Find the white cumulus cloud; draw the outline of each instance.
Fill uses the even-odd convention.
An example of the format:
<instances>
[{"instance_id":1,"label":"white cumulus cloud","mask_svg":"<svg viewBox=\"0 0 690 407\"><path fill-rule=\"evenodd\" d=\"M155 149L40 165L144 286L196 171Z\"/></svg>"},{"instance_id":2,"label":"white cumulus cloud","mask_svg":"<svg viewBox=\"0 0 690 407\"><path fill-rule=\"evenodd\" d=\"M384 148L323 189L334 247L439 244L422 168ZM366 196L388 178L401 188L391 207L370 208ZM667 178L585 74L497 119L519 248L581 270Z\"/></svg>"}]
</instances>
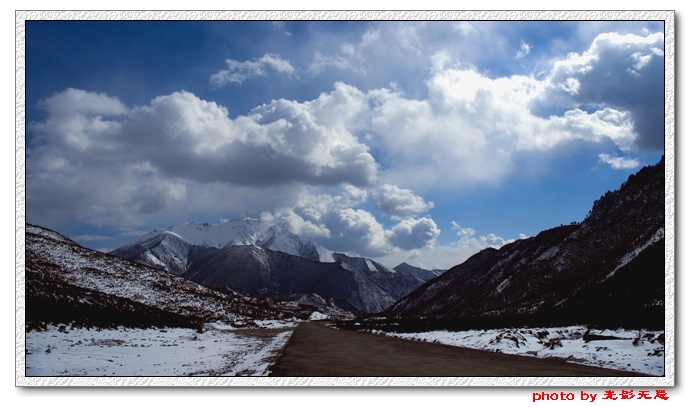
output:
<instances>
[{"instance_id":1,"label":"white cumulus cloud","mask_svg":"<svg viewBox=\"0 0 690 407\"><path fill-rule=\"evenodd\" d=\"M381 188L379 198L376 204L376 209L384 213L389 215L394 219L403 219L413 217L428 211L435 206L433 202L427 202L420 196L415 195L411 190L400 188L394 185L384 184Z\"/></svg>"},{"instance_id":2,"label":"white cumulus cloud","mask_svg":"<svg viewBox=\"0 0 690 407\"><path fill-rule=\"evenodd\" d=\"M497 249L507 244L514 242L516 239L506 239L492 233L485 236L481 236L475 237L476 231L472 228L469 227L465 228L462 227L454 221L452 221L452 228L456 233L459 238L454 244L456 247L469 249L475 252L488 247L495 248ZM518 238L522 239L526 238L525 234L520 234Z\"/></svg>"},{"instance_id":3,"label":"white cumulus cloud","mask_svg":"<svg viewBox=\"0 0 690 407\"><path fill-rule=\"evenodd\" d=\"M302 237L309 238L329 238L331 233L329 229L322 223L316 224L310 220L302 218L300 215L296 214L292 208L279 208L271 212L266 211L261 214L260 220L263 222L275 224Z\"/></svg>"},{"instance_id":4,"label":"white cumulus cloud","mask_svg":"<svg viewBox=\"0 0 690 407\"><path fill-rule=\"evenodd\" d=\"M371 185L375 182L377 166L367 147L348 132L346 123L356 106L360 93L343 85L311 102L300 103L280 100L256 108L247 116L230 119L227 110L213 102L205 101L188 92L179 92L155 98L148 106L137 107L113 117L106 117L80 105L83 91L78 94L77 103L68 110L64 105L70 105L74 91L57 95L47 101L48 120L30 125L38 139L47 141L31 150L33 171L57 169L63 166L96 166L117 162L121 165L147 165L157 172L178 179L246 185L274 185L298 181L310 184L336 185L344 181L355 185ZM52 109L55 99L61 100L60 109ZM51 168L40 167L49 164Z\"/></svg>"},{"instance_id":5,"label":"white cumulus cloud","mask_svg":"<svg viewBox=\"0 0 690 407\"><path fill-rule=\"evenodd\" d=\"M551 151L574 141L597 143L613 142L621 148L630 148L635 142L634 121L630 113L603 106L591 112L575 108L560 115L541 117L532 113L528 105L545 91L545 83L533 78L522 76L491 79L472 69L451 69L438 71L428 80L429 94L427 99L408 99L401 93L382 89L370 91L367 95L371 101L368 144L379 153L380 164L388 169L385 180L393 184L404 184L421 191L437 188L454 188L481 183L499 183L516 172L515 164L520 158Z\"/></svg>"},{"instance_id":6,"label":"white cumulus cloud","mask_svg":"<svg viewBox=\"0 0 690 407\"><path fill-rule=\"evenodd\" d=\"M428 217L424 217L419 219L407 219L403 220L392 228L389 233L389 239L392 245L403 250L412 250L434 246L437 238L441 232L434 221Z\"/></svg>"}]
</instances>

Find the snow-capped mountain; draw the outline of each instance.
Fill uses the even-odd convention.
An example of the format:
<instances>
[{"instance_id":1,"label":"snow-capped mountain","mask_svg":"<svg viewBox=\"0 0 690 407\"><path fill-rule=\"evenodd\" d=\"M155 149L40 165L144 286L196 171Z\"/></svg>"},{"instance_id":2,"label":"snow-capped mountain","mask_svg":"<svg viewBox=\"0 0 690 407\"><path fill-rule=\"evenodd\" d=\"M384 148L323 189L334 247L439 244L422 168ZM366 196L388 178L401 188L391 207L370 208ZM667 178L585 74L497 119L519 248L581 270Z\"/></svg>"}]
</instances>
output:
<instances>
[{"instance_id":1,"label":"snow-capped mountain","mask_svg":"<svg viewBox=\"0 0 690 407\"><path fill-rule=\"evenodd\" d=\"M366 313L378 312L388 307L396 300L421 285L424 280L402 274L369 259L352 257L332 252L313 242L293 234L277 226L254 220L240 220L214 225L190 223L148 233L131 243L114 250L111 254L163 269L206 286L221 289L228 288L256 298L268 297L277 301L313 294L337 304L343 312Z\"/></svg>"},{"instance_id":2,"label":"snow-capped mountain","mask_svg":"<svg viewBox=\"0 0 690 407\"><path fill-rule=\"evenodd\" d=\"M197 326L205 322L218 321L241 325L249 323L255 318L282 318L283 314L263 306L257 301L228 290L222 293L210 289L165 271L81 247L69 239L51 230L26 224L25 278L26 324L31 325L49 322L58 323L73 323L88 326Z\"/></svg>"},{"instance_id":3,"label":"snow-capped mountain","mask_svg":"<svg viewBox=\"0 0 690 407\"><path fill-rule=\"evenodd\" d=\"M401 299L385 312L388 316L402 318L453 319L486 324L492 319L497 327L533 323L592 323L664 327L665 258L664 157L657 165L643 168L624 183L618 191L608 192L594 203L592 210L584 221L543 231L534 237L514 242L499 249L485 249Z\"/></svg>"},{"instance_id":4,"label":"snow-capped mountain","mask_svg":"<svg viewBox=\"0 0 690 407\"><path fill-rule=\"evenodd\" d=\"M229 246L255 246L274 251L282 252L314 261L323 262L334 262L333 253L314 242L300 237L277 226L251 219L224 222L216 225L191 222L186 224L153 231L142 236L138 239L115 250L111 254L153 266L157 266L178 275L186 271L189 261L188 256L193 246L220 249Z\"/></svg>"}]
</instances>

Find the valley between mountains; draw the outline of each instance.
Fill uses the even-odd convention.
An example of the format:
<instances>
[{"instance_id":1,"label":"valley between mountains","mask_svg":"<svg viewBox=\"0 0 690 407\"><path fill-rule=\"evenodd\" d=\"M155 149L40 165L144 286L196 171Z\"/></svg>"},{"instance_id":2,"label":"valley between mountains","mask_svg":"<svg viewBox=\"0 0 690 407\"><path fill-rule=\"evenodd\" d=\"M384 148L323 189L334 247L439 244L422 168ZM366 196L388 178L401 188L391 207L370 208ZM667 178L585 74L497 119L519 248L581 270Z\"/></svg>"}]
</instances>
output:
<instances>
[{"instance_id":1,"label":"valley between mountains","mask_svg":"<svg viewBox=\"0 0 690 407\"><path fill-rule=\"evenodd\" d=\"M235 375L299 375L299 370L292 370L286 355L294 358L293 332L308 321L323 320L321 327L349 336L353 332L560 360L614 370L617 374L664 376L666 340L664 332L666 274L664 157L657 165L644 167L617 190L604 193L583 221L548 229L534 236L505 245L499 249L486 248L450 270L423 270L404 263L391 268L367 258L334 252L272 224L250 219L228 221L217 225L194 222L152 231L108 254L78 246L75 242L55 231L28 224L25 231L25 376L235 376ZM386 375L379 365L359 373L365 375ZM504 376L539 374L506 369ZM332 365L332 375L346 375ZM597 373L575 373L573 375L591 376Z\"/></svg>"}]
</instances>

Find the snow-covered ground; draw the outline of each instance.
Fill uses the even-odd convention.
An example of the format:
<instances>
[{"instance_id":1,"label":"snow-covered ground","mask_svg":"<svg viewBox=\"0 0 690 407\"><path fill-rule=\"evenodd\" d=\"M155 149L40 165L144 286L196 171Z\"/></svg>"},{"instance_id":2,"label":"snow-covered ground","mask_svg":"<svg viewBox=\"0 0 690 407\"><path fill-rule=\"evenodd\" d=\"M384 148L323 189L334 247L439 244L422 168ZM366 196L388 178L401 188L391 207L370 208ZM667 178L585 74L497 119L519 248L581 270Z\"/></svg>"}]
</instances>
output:
<instances>
[{"instance_id":1,"label":"snow-covered ground","mask_svg":"<svg viewBox=\"0 0 690 407\"><path fill-rule=\"evenodd\" d=\"M277 321L259 321L262 328L254 329L238 329L224 324L207 324L202 334L195 330L182 328L154 329L130 329L122 328L111 330L83 329L67 329L62 332L58 326L49 326L46 331L26 331L26 376L239 376L266 376L276 354L284 347L296 324Z\"/></svg>"},{"instance_id":2,"label":"snow-covered ground","mask_svg":"<svg viewBox=\"0 0 690 407\"><path fill-rule=\"evenodd\" d=\"M657 376L664 376L664 342L658 340L663 331L630 330L616 330L590 331L590 335L611 336L620 339L594 340L585 342L583 338L588 328L581 326L572 327L551 328L495 329L451 332L444 330L415 333L399 333L374 330L373 333L413 340L417 340L505 353L546 358L550 357L561 358L570 362L613 369L631 371Z\"/></svg>"},{"instance_id":3,"label":"snow-covered ground","mask_svg":"<svg viewBox=\"0 0 690 407\"><path fill-rule=\"evenodd\" d=\"M330 318L330 316L317 311L315 311L309 316L309 320L311 321L315 321L326 320Z\"/></svg>"}]
</instances>

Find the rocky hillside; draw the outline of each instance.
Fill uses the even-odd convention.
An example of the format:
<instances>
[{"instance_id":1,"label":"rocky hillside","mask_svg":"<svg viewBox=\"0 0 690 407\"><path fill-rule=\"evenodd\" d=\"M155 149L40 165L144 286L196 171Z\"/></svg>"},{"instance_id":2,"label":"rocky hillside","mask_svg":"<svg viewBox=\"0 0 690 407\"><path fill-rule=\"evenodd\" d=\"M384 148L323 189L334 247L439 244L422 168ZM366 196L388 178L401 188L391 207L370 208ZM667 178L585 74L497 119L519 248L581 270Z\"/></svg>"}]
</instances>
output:
<instances>
[{"instance_id":1,"label":"rocky hillside","mask_svg":"<svg viewBox=\"0 0 690 407\"><path fill-rule=\"evenodd\" d=\"M104 327L121 325L126 326L197 326L208 321L221 321L237 325L251 325L254 319L279 318L287 316L261 305L256 301L229 291L221 293L166 272L117 257L84 248L67 238L51 230L27 224L25 254L25 295L27 328L38 327L48 322Z\"/></svg>"},{"instance_id":2,"label":"rocky hillside","mask_svg":"<svg viewBox=\"0 0 690 407\"><path fill-rule=\"evenodd\" d=\"M501 326L537 323L590 323L627 325L664 326L665 253L664 158L657 165L643 168L629 179L615 192L608 192L595 202L589 215L581 222L544 231L536 236L503 246L500 250L485 249L396 302L385 314L390 317L408 319L412 318L443 319Z\"/></svg>"}]
</instances>

